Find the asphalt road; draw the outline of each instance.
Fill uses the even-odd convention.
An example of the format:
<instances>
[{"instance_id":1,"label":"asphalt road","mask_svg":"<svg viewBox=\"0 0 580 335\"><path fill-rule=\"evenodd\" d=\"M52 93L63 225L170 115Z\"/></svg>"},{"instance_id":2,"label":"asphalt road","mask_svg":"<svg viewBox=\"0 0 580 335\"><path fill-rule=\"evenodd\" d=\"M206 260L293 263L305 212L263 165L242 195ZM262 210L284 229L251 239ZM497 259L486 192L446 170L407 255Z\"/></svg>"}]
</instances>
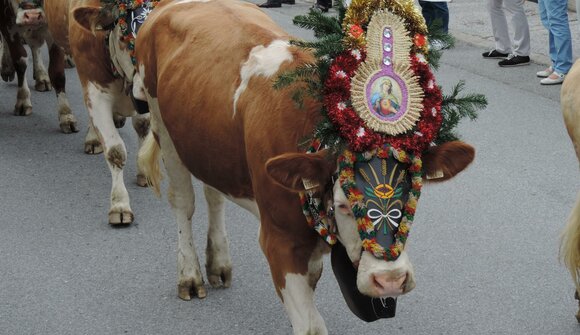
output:
<instances>
[{"instance_id":1,"label":"asphalt road","mask_svg":"<svg viewBox=\"0 0 580 335\"><path fill-rule=\"evenodd\" d=\"M102 156L84 155L83 146L87 118L75 69L67 70L67 91L83 131L68 136L59 132L55 94L32 92L33 114L25 118L11 115L16 93L16 83L0 83L0 334L155 334L289 334L293 331L274 290L267 265L256 240L258 225L250 214L230 203L225 210L234 266L234 279L231 289L209 289L205 300L180 301L176 291L176 226L165 197L157 199L150 190L137 187L135 161L137 138L129 122L121 132L130 153L125 176L136 218L135 224L123 229L111 228L107 220L111 176ZM558 261L559 235L580 186L577 162L562 122L559 104L559 87L541 87L534 75L539 65L500 70L493 61L481 60L480 50L459 42L456 48L445 52L437 79L448 91L458 80L466 80L468 90L485 94L490 104L476 122L465 122L459 128L464 140L477 148L475 164L452 181L425 187L409 242L410 252L417 274L417 289L399 300L396 318L368 324L357 319L347 308L330 269L329 258L317 290L316 302L331 334L567 334L578 334L580 327L574 317L578 304L572 297L573 287L568 273ZM198 200L195 218L197 248L204 265L206 205L197 183ZM268 11L274 18L295 35L307 38L312 36L289 25L291 15L307 10L307 3Z\"/></svg>"}]
</instances>

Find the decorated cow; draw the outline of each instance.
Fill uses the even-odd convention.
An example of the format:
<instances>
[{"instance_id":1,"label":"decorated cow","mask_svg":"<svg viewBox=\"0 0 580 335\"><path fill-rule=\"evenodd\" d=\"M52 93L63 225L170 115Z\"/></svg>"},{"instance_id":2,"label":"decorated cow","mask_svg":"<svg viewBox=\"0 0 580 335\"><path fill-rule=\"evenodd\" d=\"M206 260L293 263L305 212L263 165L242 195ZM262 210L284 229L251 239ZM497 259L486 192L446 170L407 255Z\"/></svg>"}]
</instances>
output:
<instances>
[{"instance_id":1,"label":"decorated cow","mask_svg":"<svg viewBox=\"0 0 580 335\"><path fill-rule=\"evenodd\" d=\"M158 157L162 156L169 182L169 199L178 223L178 297L187 300L208 295L193 241L192 222L194 199L191 175L202 181L210 212L205 272L212 287L231 285L232 268L224 221L224 197L253 213L260 221L259 242L269 264L275 288L286 309L296 334L327 334L326 326L314 303L314 289L321 274L323 255L331 250L333 267L349 308L367 322L394 315L395 298L415 288L415 274L405 247L424 180L445 181L463 170L474 158L474 148L458 141L436 145L444 119L441 94L429 67L425 22L410 0L354 0L342 20L334 19L315 33L322 37L319 51L293 44L290 37L254 4L229 0L160 1L140 30L135 46L138 71L133 78L132 92L136 100L147 102L151 116L151 130L139 156L152 187L159 193L160 170ZM111 8L85 7L74 10L75 19L90 33L92 28L127 23L123 13L136 10L143 5L142 1ZM88 78L89 94L105 93L106 88L96 86ZM306 146L299 145L306 138L311 138ZM274 87L276 79L286 82Z\"/></svg>"},{"instance_id":2,"label":"decorated cow","mask_svg":"<svg viewBox=\"0 0 580 335\"><path fill-rule=\"evenodd\" d=\"M127 157L125 145L116 128L123 126L126 117L132 117L132 124L138 135L140 144L149 130L149 118L147 114L141 115L136 113L129 93L132 86L135 69L132 59L132 51L129 47L134 39L133 32L129 31L128 25L115 25L111 30L105 29L110 22L103 16L104 24L97 27L93 26L88 30L83 27L85 15L83 8L76 8L82 5L98 9L102 2L96 0L45 0L44 7L50 32L56 45L67 53L72 54L83 90L85 104L88 110L90 119L89 130L85 139L85 153L96 154L103 152L112 177L112 183L108 220L111 225L125 225L133 222L134 215L131 209L129 196L124 182L123 171ZM138 167L137 184L141 186L147 185L139 165ZM61 64L63 55L59 55Z\"/></svg>"},{"instance_id":3,"label":"decorated cow","mask_svg":"<svg viewBox=\"0 0 580 335\"><path fill-rule=\"evenodd\" d=\"M32 51L35 85L37 91L48 91L54 86L57 97L59 124L62 132L67 133L78 132L76 119L70 107L64 88L64 55L62 49L53 43L47 28L46 16L42 6L42 1L30 0L0 0L0 30L4 47L2 58L1 75L4 81L13 81L15 72L18 83L17 100L14 111L14 115L29 115L32 111L32 105L30 99L30 93L25 74L27 63L27 54L22 44L23 39L28 43ZM51 60L48 75L43 64L39 48L44 44L48 40L49 52Z\"/></svg>"},{"instance_id":4,"label":"decorated cow","mask_svg":"<svg viewBox=\"0 0 580 335\"><path fill-rule=\"evenodd\" d=\"M580 97L578 93L578 84L580 81L580 63L576 62L564 81L561 93L561 102L564 121L569 135L572 141L577 157L580 163ZM576 286L576 299L580 300L579 296L580 288L580 192L577 197L576 203L572 210L566 226L562 234L562 238L561 255L573 278L574 283ZM575 318L580 322L580 308Z\"/></svg>"}]
</instances>

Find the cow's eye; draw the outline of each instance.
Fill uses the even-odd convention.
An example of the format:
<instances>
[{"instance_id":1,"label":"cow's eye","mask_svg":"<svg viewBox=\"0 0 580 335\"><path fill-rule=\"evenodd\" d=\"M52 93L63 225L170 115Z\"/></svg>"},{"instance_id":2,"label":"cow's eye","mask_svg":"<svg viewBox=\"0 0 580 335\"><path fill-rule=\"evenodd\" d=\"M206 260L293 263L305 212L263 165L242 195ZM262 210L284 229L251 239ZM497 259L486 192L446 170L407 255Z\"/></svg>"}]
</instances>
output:
<instances>
[{"instance_id":1,"label":"cow's eye","mask_svg":"<svg viewBox=\"0 0 580 335\"><path fill-rule=\"evenodd\" d=\"M346 215L352 215L350 207L347 204L343 203L338 203L334 205L336 206L335 207L341 214Z\"/></svg>"}]
</instances>

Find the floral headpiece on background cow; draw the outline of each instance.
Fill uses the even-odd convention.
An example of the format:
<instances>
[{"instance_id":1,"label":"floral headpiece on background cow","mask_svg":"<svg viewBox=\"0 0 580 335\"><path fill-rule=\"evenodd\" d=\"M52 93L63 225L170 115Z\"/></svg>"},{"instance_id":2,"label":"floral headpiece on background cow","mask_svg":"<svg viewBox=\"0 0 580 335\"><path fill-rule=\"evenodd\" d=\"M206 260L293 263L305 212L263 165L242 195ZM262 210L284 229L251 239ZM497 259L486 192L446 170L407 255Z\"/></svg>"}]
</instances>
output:
<instances>
[{"instance_id":1,"label":"floral headpiece on background cow","mask_svg":"<svg viewBox=\"0 0 580 335\"><path fill-rule=\"evenodd\" d=\"M457 97L464 84L460 82L454 89L451 96L443 96L441 88L437 85L430 66L435 66L440 54L428 47L428 31L423 18L411 0L353 0L348 9L339 6L338 19L314 11L294 19L296 25L313 30L318 39L314 42L292 41L298 46L313 49L318 63L305 65L279 77L276 86L283 87L297 80L305 82L308 89L294 92L296 103L301 103L304 94L309 93L323 102L324 118L316 129L308 151L314 152L324 147L329 148L338 154L339 182L349 201L356 219L364 250L386 260L396 260L403 250L414 216L424 177L421 156L431 145L457 139L453 129L464 116L476 119L476 110L485 107L487 102L484 96L475 94ZM336 236L329 224L323 206L307 191L301 195L303 210L309 224L331 245L336 242Z\"/></svg>"}]
</instances>

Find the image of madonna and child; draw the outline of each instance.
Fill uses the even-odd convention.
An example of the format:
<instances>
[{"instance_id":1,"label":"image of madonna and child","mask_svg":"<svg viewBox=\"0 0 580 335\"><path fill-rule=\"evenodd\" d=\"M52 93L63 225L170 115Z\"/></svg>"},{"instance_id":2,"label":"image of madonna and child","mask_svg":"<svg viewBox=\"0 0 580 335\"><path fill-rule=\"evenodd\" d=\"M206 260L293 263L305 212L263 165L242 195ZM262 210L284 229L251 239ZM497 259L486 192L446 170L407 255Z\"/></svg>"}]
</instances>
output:
<instances>
[{"instance_id":1,"label":"image of madonna and child","mask_svg":"<svg viewBox=\"0 0 580 335\"><path fill-rule=\"evenodd\" d=\"M371 101L372 110L380 116L386 117L395 115L399 111L400 107L400 98L399 98L393 94L393 82L389 79L384 79L380 81L380 85L378 89L374 88L370 103Z\"/></svg>"}]
</instances>

